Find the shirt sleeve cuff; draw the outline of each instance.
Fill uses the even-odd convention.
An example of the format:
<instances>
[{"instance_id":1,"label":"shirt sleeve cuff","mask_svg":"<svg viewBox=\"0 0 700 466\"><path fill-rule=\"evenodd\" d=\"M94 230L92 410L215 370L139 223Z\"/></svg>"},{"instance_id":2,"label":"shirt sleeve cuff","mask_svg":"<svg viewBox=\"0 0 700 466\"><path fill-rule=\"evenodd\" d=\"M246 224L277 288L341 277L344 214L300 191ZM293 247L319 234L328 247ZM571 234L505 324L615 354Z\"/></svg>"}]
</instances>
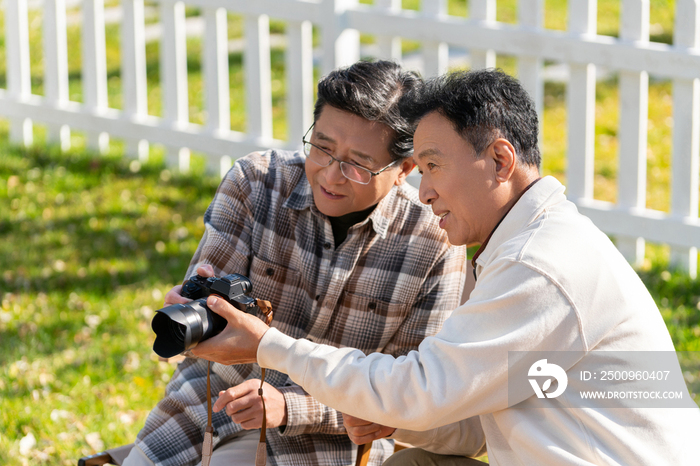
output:
<instances>
[{"instance_id":1,"label":"shirt sleeve cuff","mask_svg":"<svg viewBox=\"0 0 700 466\"><path fill-rule=\"evenodd\" d=\"M304 393L299 393L300 387L296 386L290 387L283 387L279 389L285 399L287 415L287 422L286 427L282 435L287 436L293 436L308 433L307 430L312 426L321 424L322 420L322 413L319 413L318 409L313 406L312 398Z\"/></svg>"}]
</instances>

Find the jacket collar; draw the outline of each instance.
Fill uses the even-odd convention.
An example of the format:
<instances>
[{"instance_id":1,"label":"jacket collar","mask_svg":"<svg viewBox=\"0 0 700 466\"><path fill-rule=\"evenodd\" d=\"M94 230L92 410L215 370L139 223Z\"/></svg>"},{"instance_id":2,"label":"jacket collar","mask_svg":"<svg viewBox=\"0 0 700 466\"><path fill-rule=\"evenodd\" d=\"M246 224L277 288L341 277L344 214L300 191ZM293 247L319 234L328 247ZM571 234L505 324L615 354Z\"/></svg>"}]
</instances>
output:
<instances>
[{"instance_id":1,"label":"jacket collar","mask_svg":"<svg viewBox=\"0 0 700 466\"><path fill-rule=\"evenodd\" d=\"M479 250L479 255L475 256L474 267L475 277L479 274L481 270L489 261L499 246L531 223L542 214L546 208L565 199L563 193L566 189L555 177L547 176L535 183L525 192L504 217L491 234L488 240Z\"/></svg>"}]
</instances>

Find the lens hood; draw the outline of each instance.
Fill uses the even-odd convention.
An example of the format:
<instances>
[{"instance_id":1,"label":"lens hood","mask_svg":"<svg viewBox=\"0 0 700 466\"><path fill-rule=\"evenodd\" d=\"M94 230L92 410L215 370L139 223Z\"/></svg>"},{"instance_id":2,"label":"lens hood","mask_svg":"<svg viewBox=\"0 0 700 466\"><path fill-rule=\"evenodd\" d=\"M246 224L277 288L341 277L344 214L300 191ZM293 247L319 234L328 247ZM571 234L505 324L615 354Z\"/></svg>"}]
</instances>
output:
<instances>
[{"instance_id":1,"label":"lens hood","mask_svg":"<svg viewBox=\"0 0 700 466\"><path fill-rule=\"evenodd\" d=\"M197 345L206 331L207 323L203 321L202 316L206 316L207 310L203 300L196 300L185 304L174 304L158 310L152 321L152 328L156 335L153 347L154 352L164 358L169 358L179 354Z\"/></svg>"}]
</instances>

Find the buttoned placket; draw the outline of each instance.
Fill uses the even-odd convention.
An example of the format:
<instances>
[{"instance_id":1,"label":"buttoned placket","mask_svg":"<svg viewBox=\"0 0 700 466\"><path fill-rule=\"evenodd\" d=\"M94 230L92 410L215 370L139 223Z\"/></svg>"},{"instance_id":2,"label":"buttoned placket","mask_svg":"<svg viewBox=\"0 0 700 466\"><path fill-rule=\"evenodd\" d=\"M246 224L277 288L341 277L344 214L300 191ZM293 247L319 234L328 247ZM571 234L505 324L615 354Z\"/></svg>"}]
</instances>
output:
<instances>
[{"instance_id":1,"label":"buttoned placket","mask_svg":"<svg viewBox=\"0 0 700 466\"><path fill-rule=\"evenodd\" d=\"M323 265L333 273L324 273L320 276L328 277L324 288L319 290L323 299L316 301L317 309L309 334L315 342L324 336L348 280L352 274L368 235L366 229L360 227L363 223L351 227L345 240L337 249L334 245L332 228L330 222L326 221L324 225Z\"/></svg>"}]
</instances>

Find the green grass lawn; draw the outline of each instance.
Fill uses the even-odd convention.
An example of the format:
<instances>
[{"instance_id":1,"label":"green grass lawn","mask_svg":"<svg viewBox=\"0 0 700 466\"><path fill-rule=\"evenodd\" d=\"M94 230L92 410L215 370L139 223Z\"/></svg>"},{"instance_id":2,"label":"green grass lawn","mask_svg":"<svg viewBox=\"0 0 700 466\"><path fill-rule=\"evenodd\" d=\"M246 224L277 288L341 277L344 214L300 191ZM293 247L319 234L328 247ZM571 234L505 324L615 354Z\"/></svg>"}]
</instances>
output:
<instances>
[{"instance_id":1,"label":"green grass lawn","mask_svg":"<svg viewBox=\"0 0 700 466\"><path fill-rule=\"evenodd\" d=\"M158 361L151 349L153 335L149 325L154 311L162 305L164 293L181 280L203 230L202 217L219 181L204 172L204 161L195 156L190 174L176 174L163 166L162 151L153 148L151 160L144 164L121 157L119 140L106 157L86 153L82 134L73 132L73 149L65 154L44 145L44 130L37 124L36 148L27 150L7 145L7 122L0 123L0 465L74 465L78 457L133 441L149 410L160 399L174 367ZM678 351L700 351L700 283L682 274L667 270L668 248L650 244L647 261L639 272L660 308ZM649 147L647 206L668 211L670 142L671 84L653 79L650 86ZM617 161L618 83L613 76L597 85L595 198L610 201L616 200ZM548 82L545 89L543 172L565 181L565 85ZM205 122L200 65L201 41L195 38L188 40L190 119L197 123ZM286 139L284 64L282 49L272 51L273 81L274 137ZM244 91L241 54L230 54L232 129L245 131ZM110 26L106 30L110 106L121 108L118 27ZM33 93L43 94L40 14L33 10L30 23ZM652 0L653 39L668 43L672 34L673 2ZM159 116L161 109L158 75L158 43L148 44L149 113ZM601 34L618 35L619 1L601 0L598 8ZM566 28L566 1L547 0L546 28ZM81 101L79 47L73 46L69 59L71 100ZM518 18L514 0L498 2L498 20L512 22ZM0 11L0 87L6 87L3 15ZM467 2L450 0L450 14L467 15ZM230 37L241 36L241 18L230 16ZM516 67L513 58L499 58L499 65L512 73ZM78 45L79 27L69 29L69 43ZM284 32L284 23L272 21L273 31ZM419 2L406 0L403 7L416 9ZM417 45L406 41L405 51L413 51Z\"/></svg>"},{"instance_id":2,"label":"green grass lawn","mask_svg":"<svg viewBox=\"0 0 700 466\"><path fill-rule=\"evenodd\" d=\"M185 177L173 174L156 161L142 166L117 156L92 157L83 153L60 154L43 148L26 152L3 145L0 160L0 447L0 465L39 464L72 465L79 456L132 441L150 409L162 395L174 367L158 361L151 349L153 337L150 327L153 311L162 305L164 294L175 284L180 282L203 231L202 216L217 186L217 179L194 173ZM30 433L37 442L25 456L19 453L21 447L31 446Z\"/></svg>"}]
</instances>

